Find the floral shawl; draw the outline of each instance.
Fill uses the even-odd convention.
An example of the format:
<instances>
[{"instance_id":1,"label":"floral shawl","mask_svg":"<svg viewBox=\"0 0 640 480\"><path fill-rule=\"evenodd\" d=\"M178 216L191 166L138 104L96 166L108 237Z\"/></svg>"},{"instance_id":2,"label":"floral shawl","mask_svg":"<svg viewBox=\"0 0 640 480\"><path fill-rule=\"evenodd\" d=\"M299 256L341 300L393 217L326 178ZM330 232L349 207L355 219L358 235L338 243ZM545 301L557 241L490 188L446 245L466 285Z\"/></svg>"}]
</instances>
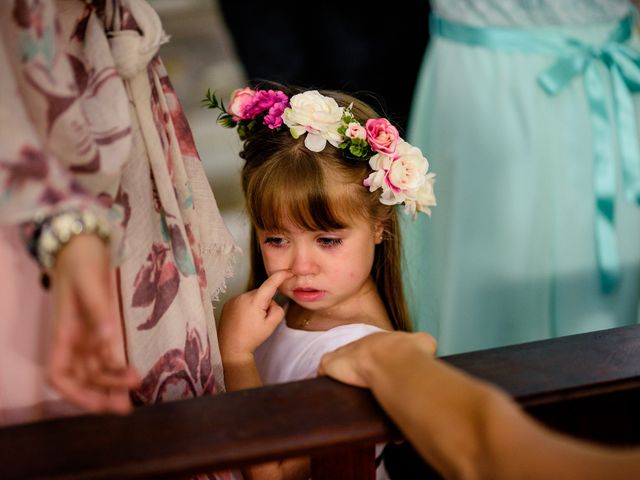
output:
<instances>
[{"instance_id":1,"label":"floral shawl","mask_svg":"<svg viewBox=\"0 0 640 480\"><path fill-rule=\"evenodd\" d=\"M222 220L204 172L184 113L156 50L165 39L156 13L142 0L108 0L83 2L78 0L10 0L0 2L0 201L0 248L12 248L8 239L14 226L54 212L79 206L106 211L116 232L114 248L127 357L143 376L143 385L133 396L140 405L222 392L223 376L216 334L212 301L225 287L225 279L231 272L230 261L238 249ZM20 385L45 383L41 337L47 331L48 309L25 309L29 314L17 319L15 303L46 303L47 295L38 285L33 261L13 246L12 265L24 257L31 265L13 269L14 278L31 275L22 290L12 289L12 298L0 293L1 336L14 335L12 370L0 367L0 422L12 423L11 415L2 415L14 408L45 403L56 396L36 387L14 399L6 379L17 372L30 372L19 379ZM36 413L23 415L20 420L32 420L49 413ZM0 349L10 341L0 340Z\"/></svg>"}]
</instances>

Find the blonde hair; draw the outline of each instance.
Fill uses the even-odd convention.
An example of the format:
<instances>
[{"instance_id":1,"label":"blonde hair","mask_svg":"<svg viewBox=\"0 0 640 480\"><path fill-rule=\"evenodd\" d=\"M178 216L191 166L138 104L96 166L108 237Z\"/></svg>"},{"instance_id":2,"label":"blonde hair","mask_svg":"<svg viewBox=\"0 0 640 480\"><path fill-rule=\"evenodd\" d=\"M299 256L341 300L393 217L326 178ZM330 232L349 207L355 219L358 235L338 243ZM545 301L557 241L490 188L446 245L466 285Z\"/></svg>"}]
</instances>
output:
<instances>
[{"instance_id":1,"label":"blonde hair","mask_svg":"<svg viewBox=\"0 0 640 480\"><path fill-rule=\"evenodd\" d=\"M371 274L394 328L407 331L411 329L407 306L403 292L401 271L400 232L396 208L380 203L380 192L370 192L362 183L371 171L367 161L346 159L343 151L328 145L320 152L313 152L307 149L302 138L294 139L286 127L276 131L265 128L254 129L246 138L240 156L246 161L241 174L247 211L252 223L251 234L251 269L248 288L254 289L263 283L267 277L255 228L266 230L280 230L288 222L302 229L316 231L328 231L345 228L359 219L384 227L382 242L376 246ZM351 104L354 116L363 123L369 118L379 117L375 111L364 103L344 93L331 91L321 91L323 95L333 97L339 105L346 107ZM303 91L294 87L288 88L278 85L277 89L285 92L290 97Z\"/></svg>"}]
</instances>

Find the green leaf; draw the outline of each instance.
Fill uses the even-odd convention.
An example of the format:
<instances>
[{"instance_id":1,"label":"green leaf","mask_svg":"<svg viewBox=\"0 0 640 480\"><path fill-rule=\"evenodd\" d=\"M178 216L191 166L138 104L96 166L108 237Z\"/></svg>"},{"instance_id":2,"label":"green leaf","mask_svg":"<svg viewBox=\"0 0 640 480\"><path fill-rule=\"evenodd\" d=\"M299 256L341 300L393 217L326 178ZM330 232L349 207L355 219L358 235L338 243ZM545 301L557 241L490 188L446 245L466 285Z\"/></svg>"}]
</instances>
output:
<instances>
[{"instance_id":1,"label":"green leaf","mask_svg":"<svg viewBox=\"0 0 640 480\"><path fill-rule=\"evenodd\" d=\"M209 89L208 88L206 94L205 92L205 97L202 101L204 105L205 106L209 108L219 108L218 100L217 99L214 93Z\"/></svg>"},{"instance_id":2,"label":"green leaf","mask_svg":"<svg viewBox=\"0 0 640 480\"><path fill-rule=\"evenodd\" d=\"M220 109L223 113L228 115L226 108L223 101L218 99L215 94L208 88L205 94L205 98L201 100L204 107L211 109Z\"/></svg>"},{"instance_id":3,"label":"green leaf","mask_svg":"<svg viewBox=\"0 0 640 480\"><path fill-rule=\"evenodd\" d=\"M233 128L237 125L230 115L226 114L222 114L218 116L217 121L218 124L226 128Z\"/></svg>"}]
</instances>

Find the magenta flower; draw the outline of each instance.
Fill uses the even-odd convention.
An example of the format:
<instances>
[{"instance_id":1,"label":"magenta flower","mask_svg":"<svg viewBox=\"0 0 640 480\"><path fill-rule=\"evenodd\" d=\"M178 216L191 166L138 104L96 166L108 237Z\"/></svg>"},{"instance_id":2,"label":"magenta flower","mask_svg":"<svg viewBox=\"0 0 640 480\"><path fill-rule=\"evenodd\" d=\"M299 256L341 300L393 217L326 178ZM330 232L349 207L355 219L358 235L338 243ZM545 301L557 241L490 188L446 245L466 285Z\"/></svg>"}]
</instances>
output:
<instances>
[{"instance_id":1,"label":"magenta flower","mask_svg":"<svg viewBox=\"0 0 640 480\"><path fill-rule=\"evenodd\" d=\"M288 99L286 101L280 102L275 103L269 110L268 114L264 117L264 124L268 126L271 129L279 128L283 123L282 115L283 115L284 110L289 106Z\"/></svg>"},{"instance_id":2,"label":"magenta flower","mask_svg":"<svg viewBox=\"0 0 640 480\"><path fill-rule=\"evenodd\" d=\"M268 90L258 90L256 93L251 104L246 106L245 111L244 109L245 118L255 118L260 114L268 110L277 103L288 103L288 98L282 91Z\"/></svg>"}]
</instances>

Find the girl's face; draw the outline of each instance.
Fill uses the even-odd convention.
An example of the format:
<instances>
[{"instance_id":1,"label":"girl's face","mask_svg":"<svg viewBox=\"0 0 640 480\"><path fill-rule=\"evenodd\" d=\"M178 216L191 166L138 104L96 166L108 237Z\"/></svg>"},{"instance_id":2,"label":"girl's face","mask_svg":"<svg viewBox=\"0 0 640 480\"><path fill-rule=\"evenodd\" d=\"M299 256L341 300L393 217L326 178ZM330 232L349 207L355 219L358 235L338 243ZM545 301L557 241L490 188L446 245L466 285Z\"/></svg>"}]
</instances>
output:
<instances>
[{"instance_id":1,"label":"girl's face","mask_svg":"<svg viewBox=\"0 0 640 480\"><path fill-rule=\"evenodd\" d=\"M375 228L369 223L362 220L345 229L325 232L304 230L289 224L281 231L272 231L256 230L267 275L279 270L290 269L295 275L280 286L279 291L304 308L315 311L346 307L352 304L360 295L375 287L370 275L374 258L375 245L381 242L382 228Z\"/></svg>"}]
</instances>

